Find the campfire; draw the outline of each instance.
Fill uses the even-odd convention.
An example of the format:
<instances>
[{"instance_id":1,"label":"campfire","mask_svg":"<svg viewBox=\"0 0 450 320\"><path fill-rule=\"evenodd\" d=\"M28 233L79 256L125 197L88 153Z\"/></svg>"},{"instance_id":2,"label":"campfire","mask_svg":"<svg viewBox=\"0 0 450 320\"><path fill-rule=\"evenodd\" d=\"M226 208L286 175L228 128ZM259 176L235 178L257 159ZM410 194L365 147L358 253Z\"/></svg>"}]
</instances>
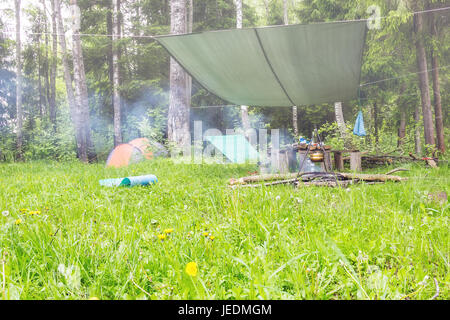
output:
<instances>
[{"instance_id":1,"label":"campfire","mask_svg":"<svg viewBox=\"0 0 450 320\"><path fill-rule=\"evenodd\" d=\"M388 181L398 182L407 180L407 178L392 175L392 173L399 171L407 171L407 169L397 168L385 174L360 174L352 173L318 172L291 173L287 174L269 174L249 176L236 179L233 178L228 181L231 188L244 187L254 187L271 186L281 184L291 184L296 187L317 186L340 187L345 187L349 185L363 181L367 184L371 184L384 183Z\"/></svg>"}]
</instances>

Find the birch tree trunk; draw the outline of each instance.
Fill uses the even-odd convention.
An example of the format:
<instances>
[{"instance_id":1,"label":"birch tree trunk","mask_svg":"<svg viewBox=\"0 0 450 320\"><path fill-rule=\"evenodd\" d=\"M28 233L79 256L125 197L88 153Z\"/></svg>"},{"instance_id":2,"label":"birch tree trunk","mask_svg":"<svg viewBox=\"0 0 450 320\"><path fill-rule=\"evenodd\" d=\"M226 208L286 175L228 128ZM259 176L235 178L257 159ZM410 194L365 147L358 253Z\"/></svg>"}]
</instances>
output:
<instances>
[{"instance_id":1,"label":"birch tree trunk","mask_svg":"<svg viewBox=\"0 0 450 320\"><path fill-rule=\"evenodd\" d=\"M297 139L299 134L298 131L298 117L297 106L292 106L292 119L294 134L295 138ZM284 25L288 25L289 24L288 11L288 4L287 0L283 0L283 19Z\"/></svg>"},{"instance_id":2,"label":"birch tree trunk","mask_svg":"<svg viewBox=\"0 0 450 320\"><path fill-rule=\"evenodd\" d=\"M432 43L431 48L431 56L432 76L433 86L434 100L435 120L437 143L437 148L443 153L445 153L445 145L444 132L443 119L441 99L440 89L439 70L439 64L437 55L434 48L434 43ZM430 21L432 40L437 40L438 34L436 22L434 14L435 13L431 13Z\"/></svg>"},{"instance_id":3,"label":"birch tree trunk","mask_svg":"<svg viewBox=\"0 0 450 320\"><path fill-rule=\"evenodd\" d=\"M79 153L79 159L83 162L88 162L87 148L85 132L83 124L83 114L82 110L84 101L82 91L82 85L80 65L80 60L81 48L79 32L80 25L79 10L76 0L71 0L71 7L73 20L72 29L73 34L72 38L73 56L73 72L75 88L76 114L77 124L76 122L76 127L79 131L78 134L80 138L77 142Z\"/></svg>"},{"instance_id":4,"label":"birch tree trunk","mask_svg":"<svg viewBox=\"0 0 450 320\"><path fill-rule=\"evenodd\" d=\"M49 112L50 120L52 124L54 132L56 129L56 83L57 61L57 33L56 16L55 1L51 0L51 4L52 14L51 13L52 21L52 55L51 59L50 82L50 93Z\"/></svg>"},{"instance_id":5,"label":"birch tree trunk","mask_svg":"<svg viewBox=\"0 0 450 320\"><path fill-rule=\"evenodd\" d=\"M238 29L242 29L243 23L243 4L242 0L235 0L236 12L236 28ZM248 112L248 106L242 105L241 106L241 114L242 128L244 132L244 135L247 136L247 132L250 128L250 124Z\"/></svg>"},{"instance_id":6,"label":"birch tree trunk","mask_svg":"<svg viewBox=\"0 0 450 320\"><path fill-rule=\"evenodd\" d=\"M113 33L112 37L113 43L113 53L112 57L113 67L113 99L114 121L114 147L122 143L121 122L121 102L119 90L120 81L119 58L119 45L118 41L120 40L119 19L120 5L120 0L112 0L113 14Z\"/></svg>"},{"instance_id":7,"label":"birch tree trunk","mask_svg":"<svg viewBox=\"0 0 450 320\"><path fill-rule=\"evenodd\" d=\"M91 134L90 115L89 108L88 91L85 73L84 61L82 51L81 39L79 35L79 29L78 34L76 45L78 54L77 58L79 65L80 78L81 98L82 96L81 113L82 117L81 118L86 143L86 147L87 151L88 161L93 161L96 157L93 144L91 138ZM77 16L80 20L81 15Z\"/></svg>"},{"instance_id":8,"label":"birch tree trunk","mask_svg":"<svg viewBox=\"0 0 450 320\"><path fill-rule=\"evenodd\" d=\"M21 54L22 56L21 47L21 21L20 17L21 13L21 0L15 0L15 8L16 30L16 102L17 122L16 133L17 141L16 139L17 153L17 160L22 161L23 159L23 120L22 97L22 61Z\"/></svg>"},{"instance_id":9,"label":"birch tree trunk","mask_svg":"<svg viewBox=\"0 0 450 320\"><path fill-rule=\"evenodd\" d=\"M348 134L343 114L342 106L342 102L335 102L335 112L336 120L341 137L344 143L344 147L347 149L352 149L353 147Z\"/></svg>"},{"instance_id":10,"label":"birch tree trunk","mask_svg":"<svg viewBox=\"0 0 450 320\"><path fill-rule=\"evenodd\" d=\"M42 63L41 42L41 35L39 34L37 36L37 47L39 47L37 61L38 59L38 68L37 66L38 72L38 80L39 100L39 114L42 120L43 116L43 111L42 106L43 102L42 87ZM41 26L42 20L41 22L42 14L39 8L38 23L38 33L42 32L41 27Z\"/></svg>"},{"instance_id":11,"label":"birch tree trunk","mask_svg":"<svg viewBox=\"0 0 450 320\"><path fill-rule=\"evenodd\" d=\"M423 119L424 126L425 140L426 145L435 145L434 128L432 119L431 102L429 90L429 83L427 65L426 55L425 51L423 35L423 19L422 14L414 14L414 27L415 37L416 55L418 70L419 86L421 93L421 99Z\"/></svg>"},{"instance_id":12,"label":"birch tree trunk","mask_svg":"<svg viewBox=\"0 0 450 320\"><path fill-rule=\"evenodd\" d=\"M44 94L45 99L45 103L43 109L43 113L45 116L48 112L50 99L50 92L49 69L49 58L48 51L49 43L48 36L48 32L47 13L46 15L47 10L45 2L45 0L41 0L42 7L43 13L44 35L45 51L44 62L42 66L43 70L45 96Z\"/></svg>"},{"instance_id":13,"label":"birch tree trunk","mask_svg":"<svg viewBox=\"0 0 450 320\"><path fill-rule=\"evenodd\" d=\"M74 21L73 26L73 60L74 70L75 92L75 97L77 102L78 108L77 107L79 123L82 133L82 138L80 152L80 161L87 162L95 158L95 155L91 139L90 126L89 108L88 93L87 89L84 65L81 43L80 33L79 35L80 27L80 12L77 4L77 0L71 0L71 6L72 6Z\"/></svg>"},{"instance_id":14,"label":"birch tree trunk","mask_svg":"<svg viewBox=\"0 0 450 320\"><path fill-rule=\"evenodd\" d=\"M55 2L55 6L57 18L57 26L59 37L59 42L61 50L65 84L66 86L66 91L69 107L71 117L74 127L77 149L77 155L80 159L81 151L81 144L83 141L82 129L80 126L80 122L78 118L77 109L78 107L76 103L73 89L72 78L71 72L69 66L69 61L66 44L64 29L61 12L61 0L51 0Z\"/></svg>"},{"instance_id":15,"label":"birch tree trunk","mask_svg":"<svg viewBox=\"0 0 450 320\"><path fill-rule=\"evenodd\" d=\"M180 148L184 148L190 144L189 117L190 117L186 91L186 73L180 65L171 57L170 60L170 98L168 116L168 140ZM170 0L171 22L171 34L181 34L186 32L186 0Z\"/></svg>"}]
</instances>

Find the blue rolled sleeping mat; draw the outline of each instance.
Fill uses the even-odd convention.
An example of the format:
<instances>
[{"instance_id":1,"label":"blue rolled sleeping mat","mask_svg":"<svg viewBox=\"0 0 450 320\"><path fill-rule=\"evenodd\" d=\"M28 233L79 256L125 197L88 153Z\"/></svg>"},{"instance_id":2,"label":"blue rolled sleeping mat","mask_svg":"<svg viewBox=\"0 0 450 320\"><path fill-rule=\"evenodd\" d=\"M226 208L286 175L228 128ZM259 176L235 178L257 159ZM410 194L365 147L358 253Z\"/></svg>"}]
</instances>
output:
<instances>
[{"instance_id":1,"label":"blue rolled sleeping mat","mask_svg":"<svg viewBox=\"0 0 450 320\"><path fill-rule=\"evenodd\" d=\"M100 185L109 187L126 186L131 187L139 185L143 186L147 186L152 184L156 184L158 181L157 177L154 175L144 175L140 176L136 176L121 178L106 179L102 180L99 181Z\"/></svg>"}]
</instances>

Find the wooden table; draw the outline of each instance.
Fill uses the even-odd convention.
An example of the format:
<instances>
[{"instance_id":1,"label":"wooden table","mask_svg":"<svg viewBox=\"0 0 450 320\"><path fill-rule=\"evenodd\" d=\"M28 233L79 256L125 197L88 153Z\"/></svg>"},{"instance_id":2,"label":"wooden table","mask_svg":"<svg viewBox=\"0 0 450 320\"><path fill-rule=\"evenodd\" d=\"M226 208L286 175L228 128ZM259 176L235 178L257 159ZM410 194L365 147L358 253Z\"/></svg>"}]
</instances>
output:
<instances>
[{"instance_id":1,"label":"wooden table","mask_svg":"<svg viewBox=\"0 0 450 320\"><path fill-rule=\"evenodd\" d=\"M344 170L344 162L343 153L350 153L350 170L358 172L362 171L361 158L361 152L358 150L325 150L324 155L324 160L321 164L322 170L331 171L333 170L340 171ZM306 155L307 150L297 148L297 153L301 155ZM333 153L333 163L331 160L331 153ZM315 151L310 151L310 154L314 152Z\"/></svg>"},{"instance_id":2,"label":"wooden table","mask_svg":"<svg viewBox=\"0 0 450 320\"><path fill-rule=\"evenodd\" d=\"M361 160L361 152L358 150L325 150L324 155L324 161L320 163L322 171L344 171L344 162L343 153L350 153L350 169L353 171L358 172L362 171ZM284 173L291 172L293 169L294 163L296 160L298 166L300 165L300 161L303 157L301 156L306 156L307 150L301 149L297 147L293 147L295 148L280 150L276 157L276 161L275 172ZM288 155L293 151L293 157ZM313 150L308 153L310 154L316 151ZM333 153L333 162L331 157L331 153Z\"/></svg>"}]
</instances>

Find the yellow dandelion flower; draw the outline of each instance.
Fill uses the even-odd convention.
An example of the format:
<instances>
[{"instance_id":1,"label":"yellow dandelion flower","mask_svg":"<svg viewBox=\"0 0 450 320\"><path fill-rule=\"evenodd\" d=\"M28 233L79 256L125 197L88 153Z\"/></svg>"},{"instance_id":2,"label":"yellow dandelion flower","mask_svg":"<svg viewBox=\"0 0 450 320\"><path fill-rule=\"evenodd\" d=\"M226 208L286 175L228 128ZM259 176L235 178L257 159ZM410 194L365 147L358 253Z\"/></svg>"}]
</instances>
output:
<instances>
[{"instance_id":1,"label":"yellow dandelion flower","mask_svg":"<svg viewBox=\"0 0 450 320\"><path fill-rule=\"evenodd\" d=\"M198 270L196 262L190 262L186 265L186 269L185 270L187 274L193 277L197 276Z\"/></svg>"},{"instance_id":2,"label":"yellow dandelion flower","mask_svg":"<svg viewBox=\"0 0 450 320\"><path fill-rule=\"evenodd\" d=\"M208 232L203 232L203 236L207 237L209 234Z\"/></svg>"},{"instance_id":3,"label":"yellow dandelion flower","mask_svg":"<svg viewBox=\"0 0 450 320\"><path fill-rule=\"evenodd\" d=\"M158 239L163 240L167 237L166 236L165 234L159 234L158 237Z\"/></svg>"},{"instance_id":4,"label":"yellow dandelion flower","mask_svg":"<svg viewBox=\"0 0 450 320\"><path fill-rule=\"evenodd\" d=\"M166 229L165 228L164 233L169 234L173 232L175 230L172 228L168 228L170 229Z\"/></svg>"},{"instance_id":5,"label":"yellow dandelion flower","mask_svg":"<svg viewBox=\"0 0 450 320\"><path fill-rule=\"evenodd\" d=\"M42 212L40 211L36 210L38 211L29 211L28 214L31 215L38 215Z\"/></svg>"},{"instance_id":6,"label":"yellow dandelion flower","mask_svg":"<svg viewBox=\"0 0 450 320\"><path fill-rule=\"evenodd\" d=\"M210 238L210 240L214 240L215 238L215 236L211 235Z\"/></svg>"},{"instance_id":7,"label":"yellow dandelion flower","mask_svg":"<svg viewBox=\"0 0 450 320\"><path fill-rule=\"evenodd\" d=\"M28 210L29 209L23 208L19 210L22 212L27 212Z\"/></svg>"},{"instance_id":8,"label":"yellow dandelion flower","mask_svg":"<svg viewBox=\"0 0 450 320\"><path fill-rule=\"evenodd\" d=\"M21 220L20 218L16 220L15 223L17 225L18 225L22 223L22 218Z\"/></svg>"}]
</instances>

